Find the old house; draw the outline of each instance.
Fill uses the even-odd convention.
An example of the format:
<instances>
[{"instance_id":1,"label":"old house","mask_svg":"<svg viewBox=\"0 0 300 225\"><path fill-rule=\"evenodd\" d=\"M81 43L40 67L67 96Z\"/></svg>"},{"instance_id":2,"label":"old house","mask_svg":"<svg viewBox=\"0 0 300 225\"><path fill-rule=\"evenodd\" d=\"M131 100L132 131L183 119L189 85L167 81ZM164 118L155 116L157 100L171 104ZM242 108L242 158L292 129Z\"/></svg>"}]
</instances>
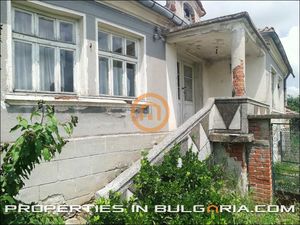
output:
<instances>
[{"instance_id":1,"label":"old house","mask_svg":"<svg viewBox=\"0 0 300 225\"><path fill-rule=\"evenodd\" d=\"M237 173L241 191L258 188L255 168L259 162L253 158L261 154L265 182L259 188L266 194L256 196L267 201L272 196L270 128L273 114L280 120L285 112L285 81L293 72L279 38L273 28L257 29L246 11L205 21L202 17L207 13L200 1L167 1L165 8L153 0L121 1L12 1L1 1L1 117L1 142L13 142L17 135L8 132L15 124L17 115L29 116L33 107L39 99L55 106L58 117L63 120L71 115L78 115L79 123L63 152L50 162L44 162L36 167L19 196L24 202L53 200L74 203L83 203L96 194L105 195L108 190L121 190L130 195L130 183L133 176L137 173L142 150L149 150L149 157L153 162L160 159L165 151L177 141L185 148L192 147L202 159L213 153L217 161L225 157L230 167ZM145 93L156 93L168 103L168 118L163 126L156 130L142 130L132 121L131 108L136 99ZM138 112L146 115L154 111L151 105ZM149 120L147 126L153 127L156 120Z\"/></svg>"}]
</instances>

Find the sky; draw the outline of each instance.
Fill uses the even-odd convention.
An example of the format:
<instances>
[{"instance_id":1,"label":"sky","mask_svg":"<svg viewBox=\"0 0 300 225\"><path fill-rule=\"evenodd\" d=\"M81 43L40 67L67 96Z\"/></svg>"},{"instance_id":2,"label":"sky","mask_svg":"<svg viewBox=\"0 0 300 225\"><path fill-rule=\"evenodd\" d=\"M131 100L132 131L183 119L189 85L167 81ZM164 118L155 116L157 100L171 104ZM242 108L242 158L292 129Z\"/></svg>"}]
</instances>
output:
<instances>
[{"instance_id":1,"label":"sky","mask_svg":"<svg viewBox=\"0 0 300 225\"><path fill-rule=\"evenodd\" d=\"M217 17L244 11L247 11L252 19L257 28L273 27L279 36L284 47L290 63L293 69L296 78L293 78L291 74L287 82L287 93L294 96L299 95L299 1L213 1L209 0L207 1L203 0L202 3L207 13L201 20L205 20ZM158 1L162 4L165 4L165 1Z\"/></svg>"}]
</instances>

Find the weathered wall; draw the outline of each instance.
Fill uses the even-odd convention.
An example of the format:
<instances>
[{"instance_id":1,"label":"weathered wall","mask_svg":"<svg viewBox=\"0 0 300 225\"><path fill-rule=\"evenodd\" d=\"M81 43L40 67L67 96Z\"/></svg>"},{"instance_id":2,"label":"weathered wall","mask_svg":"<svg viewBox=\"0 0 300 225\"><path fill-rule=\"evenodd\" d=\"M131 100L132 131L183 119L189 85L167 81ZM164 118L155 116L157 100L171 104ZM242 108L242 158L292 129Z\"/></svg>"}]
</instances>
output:
<instances>
[{"instance_id":1,"label":"weathered wall","mask_svg":"<svg viewBox=\"0 0 300 225\"><path fill-rule=\"evenodd\" d=\"M269 54L267 54L266 61L266 71L267 69L269 75L270 85L269 89L270 93L269 103L272 107L273 110L281 112L284 112L284 75L285 75L278 66L277 64ZM272 68L275 69L276 73L276 77L274 80L275 87L274 89L274 93L273 96L271 92L272 90L272 73L271 75ZM277 83L278 85L279 83L279 89L278 87ZM280 76L280 80L279 78Z\"/></svg>"},{"instance_id":2,"label":"weathered wall","mask_svg":"<svg viewBox=\"0 0 300 225\"><path fill-rule=\"evenodd\" d=\"M283 80L284 74L270 55L270 53L266 53L266 55L258 57L254 56L248 56L246 59L246 95L256 100L264 103L269 105L271 109L280 112L284 112L284 78ZM272 93L272 76L274 76L274 93ZM276 70L276 76L272 75L271 70Z\"/></svg>"},{"instance_id":3,"label":"weathered wall","mask_svg":"<svg viewBox=\"0 0 300 225\"><path fill-rule=\"evenodd\" d=\"M231 178L235 183L236 181L236 186L240 192L240 193L244 194L247 193L248 189L247 169L246 160L246 153L245 144L241 143L214 143L213 146L213 154L214 162L223 166L225 169L227 173L228 178Z\"/></svg>"},{"instance_id":4,"label":"weathered wall","mask_svg":"<svg viewBox=\"0 0 300 225\"><path fill-rule=\"evenodd\" d=\"M261 202L270 203L272 200L273 187L272 182L272 152L270 142L270 119L250 119L249 122L249 133L254 133L254 141L249 145L247 150L248 164L248 173L249 185L251 191L252 189L256 201Z\"/></svg>"},{"instance_id":5,"label":"weathered wall","mask_svg":"<svg viewBox=\"0 0 300 225\"><path fill-rule=\"evenodd\" d=\"M176 46L170 44L166 44L166 61L167 79L168 101L168 103L170 111L169 126L169 130L174 130L179 126L180 120L180 108L178 102L177 78L177 53Z\"/></svg>"},{"instance_id":6,"label":"weathered wall","mask_svg":"<svg viewBox=\"0 0 300 225\"><path fill-rule=\"evenodd\" d=\"M20 198L26 202L46 200L48 196L63 195L63 199L70 203L82 203L94 194L94 190L98 190L111 180L125 168L140 157L141 150L150 148L165 136L165 132L148 134L142 132L134 126L131 120L129 104L116 104L112 102L113 106L104 105L100 103L94 106L84 105L56 106L57 117L61 120L66 120L72 115L78 116L79 122L70 141L59 156L50 162L45 162L35 168L25 188L20 193ZM90 1L67 1L43 1L63 9L70 9L83 15L79 22L80 30L80 73L78 95L80 96L97 98L96 84L97 68L97 51L94 47L90 48L87 46L96 46L96 19L101 19L121 27L143 35L144 49L143 67L140 72L138 86L139 94L149 91L155 92L167 99L167 88L165 54L165 44L161 41L153 41L153 35L154 25L138 19L104 5ZM11 11L10 2L1 1L1 21L4 25L2 33L1 54L1 142L13 142L19 133L12 134L8 132L16 123L16 116L21 115L28 119L33 106L22 106L22 101L17 105L6 104L5 100L9 85L8 76L11 70L11 66L8 62L11 55L11 28L10 21ZM161 130L168 131L168 124ZM29 97L37 94L28 94ZM23 100L24 104L29 102Z\"/></svg>"},{"instance_id":7,"label":"weathered wall","mask_svg":"<svg viewBox=\"0 0 300 225\"><path fill-rule=\"evenodd\" d=\"M25 188L21 190L19 198L28 203L32 201L39 201L44 203L48 200L55 196L59 196L69 204L74 204L83 203L93 197L95 192L100 189L114 178L121 172L141 157L141 151L151 148L154 144L160 142L165 134L140 134L122 135L107 135L82 138L73 138L64 148L61 154L49 162L43 162L34 169L28 181L25 182Z\"/></svg>"},{"instance_id":8,"label":"weathered wall","mask_svg":"<svg viewBox=\"0 0 300 225\"><path fill-rule=\"evenodd\" d=\"M231 97L232 95L232 82L230 70L230 60L220 60L222 61L207 62L204 64L203 73L203 102L205 103L209 97Z\"/></svg>"},{"instance_id":9,"label":"weathered wall","mask_svg":"<svg viewBox=\"0 0 300 225\"><path fill-rule=\"evenodd\" d=\"M266 60L265 56L258 57L250 56L246 58L246 95L258 101L260 101L264 103L269 104L270 92L269 90L270 86L270 81L268 72L266 66Z\"/></svg>"}]
</instances>

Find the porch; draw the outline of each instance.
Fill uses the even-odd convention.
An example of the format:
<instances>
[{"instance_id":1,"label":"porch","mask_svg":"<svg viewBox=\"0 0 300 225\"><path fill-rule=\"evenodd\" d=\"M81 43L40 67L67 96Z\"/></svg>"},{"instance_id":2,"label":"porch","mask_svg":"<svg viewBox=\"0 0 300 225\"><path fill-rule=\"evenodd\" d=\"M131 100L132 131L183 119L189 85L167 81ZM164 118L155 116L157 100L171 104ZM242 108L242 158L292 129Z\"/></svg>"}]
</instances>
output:
<instances>
[{"instance_id":1,"label":"porch","mask_svg":"<svg viewBox=\"0 0 300 225\"><path fill-rule=\"evenodd\" d=\"M264 51L267 47L265 43L255 28L251 27L251 23L247 20L244 13L242 13L209 21L173 30L167 34L167 66L168 74L177 74L177 84L170 84L172 95L175 100L175 110L177 126L183 123L189 117L202 108L204 103L211 97L248 97L269 107L272 98L271 87L271 80L267 70L267 58ZM179 69L179 65L191 65L194 71L193 76L193 82L194 108L185 107L188 99L186 88L190 89L190 85L185 78L185 69ZM177 72L172 69L177 67ZM177 89L171 87L177 85Z\"/></svg>"}]
</instances>

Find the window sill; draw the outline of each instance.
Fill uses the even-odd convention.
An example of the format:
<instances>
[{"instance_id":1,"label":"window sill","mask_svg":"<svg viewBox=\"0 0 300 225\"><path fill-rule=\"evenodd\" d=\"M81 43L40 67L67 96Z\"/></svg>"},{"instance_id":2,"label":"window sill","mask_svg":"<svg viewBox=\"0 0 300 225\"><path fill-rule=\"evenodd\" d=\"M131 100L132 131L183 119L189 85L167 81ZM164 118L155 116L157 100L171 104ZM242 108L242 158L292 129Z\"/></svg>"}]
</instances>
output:
<instances>
[{"instance_id":1,"label":"window sill","mask_svg":"<svg viewBox=\"0 0 300 225\"><path fill-rule=\"evenodd\" d=\"M128 108L130 107L135 98L106 97L102 97L94 96L96 97L88 96L83 96L59 94L44 94L22 93L10 93L5 95L5 103L10 105L31 106L36 105L38 101L42 100L46 102L47 104L65 106L81 106L85 107L90 106L110 106Z\"/></svg>"}]
</instances>

